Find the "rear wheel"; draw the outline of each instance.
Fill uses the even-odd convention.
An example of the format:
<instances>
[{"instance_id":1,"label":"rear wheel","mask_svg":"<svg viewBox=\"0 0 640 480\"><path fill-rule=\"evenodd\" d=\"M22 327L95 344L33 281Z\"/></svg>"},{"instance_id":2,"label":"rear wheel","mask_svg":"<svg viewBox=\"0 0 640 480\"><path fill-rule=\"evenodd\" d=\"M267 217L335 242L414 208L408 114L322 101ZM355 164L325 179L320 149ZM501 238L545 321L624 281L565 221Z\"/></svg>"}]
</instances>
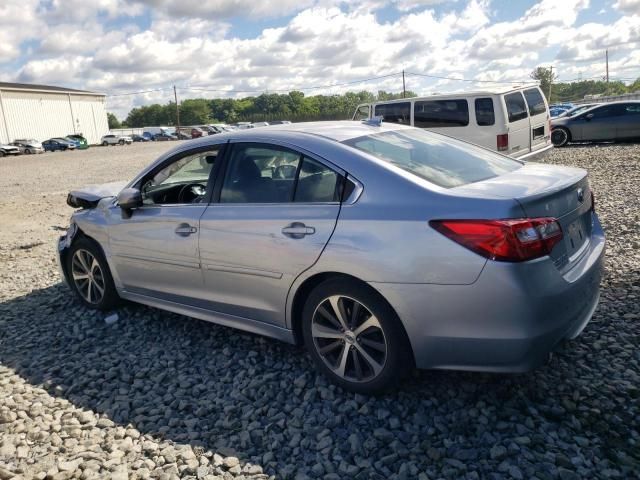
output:
<instances>
[{"instance_id":1,"label":"rear wheel","mask_svg":"<svg viewBox=\"0 0 640 480\"><path fill-rule=\"evenodd\" d=\"M81 302L89 308L101 310L109 310L116 306L120 301L106 260L99 246L93 241L86 238L81 238L72 244L66 258L66 269L68 278L72 288Z\"/></svg>"},{"instance_id":2,"label":"rear wheel","mask_svg":"<svg viewBox=\"0 0 640 480\"><path fill-rule=\"evenodd\" d=\"M102 146L108 146L108 142L107 141L103 141L102 144Z\"/></svg>"},{"instance_id":3,"label":"rear wheel","mask_svg":"<svg viewBox=\"0 0 640 480\"><path fill-rule=\"evenodd\" d=\"M125 141L124 143L124 140L120 139L122 140L118 140L120 141L118 142L120 145L124 145Z\"/></svg>"},{"instance_id":4,"label":"rear wheel","mask_svg":"<svg viewBox=\"0 0 640 480\"><path fill-rule=\"evenodd\" d=\"M333 382L348 390L366 394L378 393L392 387L413 368L411 351L402 326L394 311L378 294L367 286L350 280L336 279L323 282L311 292L303 310L303 334L305 343L317 368Z\"/></svg>"},{"instance_id":5,"label":"rear wheel","mask_svg":"<svg viewBox=\"0 0 640 480\"><path fill-rule=\"evenodd\" d=\"M30 149L26 148L28 149L25 149L25 154L30 154L32 153Z\"/></svg>"},{"instance_id":6,"label":"rear wheel","mask_svg":"<svg viewBox=\"0 0 640 480\"><path fill-rule=\"evenodd\" d=\"M551 140L554 146L558 147L562 147L566 145L570 140L570 134L568 130L564 128L559 127L552 130L551 135Z\"/></svg>"}]
</instances>

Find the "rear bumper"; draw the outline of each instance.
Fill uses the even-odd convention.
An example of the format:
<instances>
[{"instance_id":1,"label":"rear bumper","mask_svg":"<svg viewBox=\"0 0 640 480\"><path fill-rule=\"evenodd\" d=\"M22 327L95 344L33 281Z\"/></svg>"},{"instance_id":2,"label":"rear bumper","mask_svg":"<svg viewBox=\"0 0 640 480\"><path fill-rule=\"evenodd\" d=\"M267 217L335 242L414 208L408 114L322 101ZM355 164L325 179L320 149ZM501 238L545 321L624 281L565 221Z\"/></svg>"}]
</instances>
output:
<instances>
[{"instance_id":1,"label":"rear bumper","mask_svg":"<svg viewBox=\"0 0 640 480\"><path fill-rule=\"evenodd\" d=\"M471 285L392 284L371 283L394 307L404 325L413 349L416 365L420 368L454 369L499 372L521 372L530 370L542 364L560 341L578 336L590 320L598 304L605 246L604 234L595 215L590 249L567 274L561 275L548 257L520 264L505 263L489 261L477 281Z\"/></svg>"},{"instance_id":2,"label":"rear bumper","mask_svg":"<svg viewBox=\"0 0 640 480\"><path fill-rule=\"evenodd\" d=\"M528 153L524 154L525 155L515 157L516 159L526 161L538 161L544 158L550 153L553 148L553 144L549 143L549 145L544 146L544 147Z\"/></svg>"}]
</instances>

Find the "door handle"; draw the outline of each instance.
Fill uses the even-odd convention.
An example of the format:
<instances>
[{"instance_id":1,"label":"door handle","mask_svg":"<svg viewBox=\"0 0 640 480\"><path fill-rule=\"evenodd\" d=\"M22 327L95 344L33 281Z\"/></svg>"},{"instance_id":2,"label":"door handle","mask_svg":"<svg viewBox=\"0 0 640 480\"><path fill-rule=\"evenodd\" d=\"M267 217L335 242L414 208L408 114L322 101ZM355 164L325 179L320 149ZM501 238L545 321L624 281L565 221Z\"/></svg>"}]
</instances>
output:
<instances>
[{"instance_id":1,"label":"door handle","mask_svg":"<svg viewBox=\"0 0 640 480\"><path fill-rule=\"evenodd\" d=\"M315 234L315 228L307 226L301 222L294 222L289 225L281 229L283 235L296 239L300 239L307 235Z\"/></svg>"},{"instance_id":2,"label":"door handle","mask_svg":"<svg viewBox=\"0 0 640 480\"><path fill-rule=\"evenodd\" d=\"M186 237L192 234L197 232L197 228L190 225L186 223L182 223L175 229L175 233L180 236Z\"/></svg>"}]
</instances>

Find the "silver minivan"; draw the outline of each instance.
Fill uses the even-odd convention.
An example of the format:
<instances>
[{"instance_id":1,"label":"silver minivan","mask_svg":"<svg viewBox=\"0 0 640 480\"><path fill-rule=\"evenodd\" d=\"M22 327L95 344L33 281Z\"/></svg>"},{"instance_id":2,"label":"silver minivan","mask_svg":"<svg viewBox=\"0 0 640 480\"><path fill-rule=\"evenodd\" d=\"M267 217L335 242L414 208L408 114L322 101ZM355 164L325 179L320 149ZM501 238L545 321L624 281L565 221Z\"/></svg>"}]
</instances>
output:
<instances>
[{"instance_id":1,"label":"silver minivan","mask_svg":"<svg viewBox=\"0 0 640 480\"><path fill-rule=\"evenodd\" d=\"M358 105L352 120L358 120L381 116L385 121L419 127L475 144L522 160L530 160L541 157L553 147L550 138L550 117L547 102L539 87L534 85L451 94L436 95Z\"/></svg>"}]
</instances>

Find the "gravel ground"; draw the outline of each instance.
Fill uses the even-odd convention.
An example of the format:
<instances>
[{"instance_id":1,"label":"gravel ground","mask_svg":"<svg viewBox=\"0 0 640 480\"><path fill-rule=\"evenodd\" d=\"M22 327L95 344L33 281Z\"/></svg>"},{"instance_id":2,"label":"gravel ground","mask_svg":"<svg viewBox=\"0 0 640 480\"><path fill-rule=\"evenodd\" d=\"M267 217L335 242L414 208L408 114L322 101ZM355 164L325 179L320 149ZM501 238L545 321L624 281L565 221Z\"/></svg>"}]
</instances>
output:
<instances>
[{"instance_id":1,"label":"gravel ground","mask_svg":"<svg viewBox=\"0 0 640 480\"><path fill-rule=\"evenodd\" d=\"M556 150L547 161L589 169L599 212L609 240L601 303L591 323L577 340L563 344L548 365L525 375L497 375L448 372L417 372L395 393L375 398L346 393L317 376L308 357L299 348L203 322L140 306L120 308L118 322L105 324L105 315L83 309L60 282L55 263L54 240L67 225L70 211L64 197L71 187L129 178L171 144L143 144L0 160L0 452L0 478L196 478L200 479L261 478L377 479L498 478L529 479L640 478L640 357L638 327L640 314L640 145L575 147Z\"/></svg>"}]
</instances>

